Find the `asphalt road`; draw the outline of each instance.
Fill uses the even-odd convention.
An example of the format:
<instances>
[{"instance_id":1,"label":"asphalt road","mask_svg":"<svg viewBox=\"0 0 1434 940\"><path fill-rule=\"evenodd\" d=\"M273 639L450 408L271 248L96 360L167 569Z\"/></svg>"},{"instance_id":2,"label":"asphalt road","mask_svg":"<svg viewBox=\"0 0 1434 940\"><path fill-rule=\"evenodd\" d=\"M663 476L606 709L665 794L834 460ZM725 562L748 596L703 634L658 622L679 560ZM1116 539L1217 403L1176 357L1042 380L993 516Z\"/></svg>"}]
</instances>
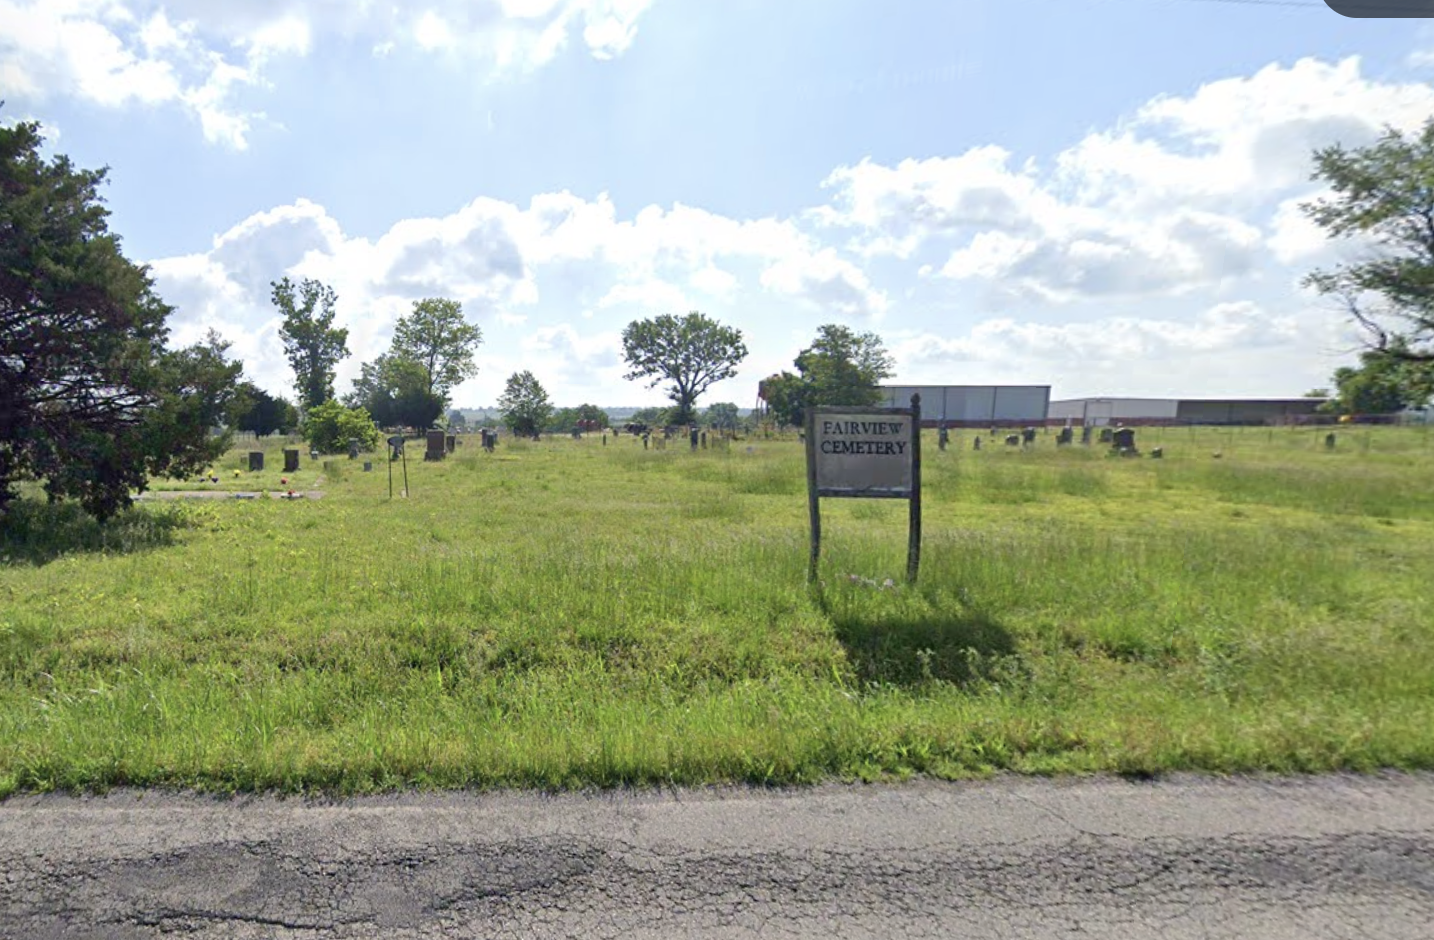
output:
<instances>
[{"instance_id":1,"label":"asphalt road","mask_svg":"<svg viewBox=\"0 0 1434 940\"><path fill-rule=\"evenodd\" d=\"M280 937L285 938L525 937L908 937L1415 938L1434 938L1434 775L1253 781L1183 778L1157 783L1010 780L958 785L932 783L772 792L728 790L592 795L411 795L337 802L122 792L99 798L21 797L0 804L0 934L6 938Z\"/></svg>"}]
</instances>

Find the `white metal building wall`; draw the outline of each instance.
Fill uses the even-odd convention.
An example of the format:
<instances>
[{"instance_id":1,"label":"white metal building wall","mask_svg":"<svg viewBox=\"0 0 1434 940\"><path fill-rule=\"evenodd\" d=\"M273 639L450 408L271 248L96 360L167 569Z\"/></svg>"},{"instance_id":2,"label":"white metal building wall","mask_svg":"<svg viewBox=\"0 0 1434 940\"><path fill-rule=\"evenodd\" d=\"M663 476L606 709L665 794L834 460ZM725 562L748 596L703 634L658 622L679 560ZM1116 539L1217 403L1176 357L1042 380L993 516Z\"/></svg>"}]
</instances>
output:
<instances>
[{"instance_id":1,"label":"white metal building wall","mask_svg":"<svg viewBox=\"0 0 1434 940\"><path fill-rule=\"evenodd\" d=\"M1177 417L1179 401L1171 399L1119 398L1084 398L1052 401L1049 406L1049 417L1054 420L1084 421L1096 425L1114 421L1137 419L1173 419Z\"/></svg>"},{"instance_id":2,"label":"white metal building wall","mask_svg":"<svg viewBox=\"0 0 1434 940\"><path fill-rule=\"evenodd\" d=\"M1045 421L1050 390L1049 386L882 386L883 407L908 407L913 394L920 393L923 420L940 421L1014 423L1041 422Z\"/></svg>"}]
</instances>

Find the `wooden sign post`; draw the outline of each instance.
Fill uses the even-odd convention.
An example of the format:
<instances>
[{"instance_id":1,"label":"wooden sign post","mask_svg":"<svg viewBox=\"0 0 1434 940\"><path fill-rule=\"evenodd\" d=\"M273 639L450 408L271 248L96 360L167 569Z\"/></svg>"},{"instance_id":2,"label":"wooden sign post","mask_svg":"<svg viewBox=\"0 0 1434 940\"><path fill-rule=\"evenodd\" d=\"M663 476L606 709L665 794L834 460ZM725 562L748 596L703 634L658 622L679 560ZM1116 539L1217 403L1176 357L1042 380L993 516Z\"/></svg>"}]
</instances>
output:
<instances>
[{"instance_id":1,"label":"wooden sign post","mask_svg":"<svg viewBox=\"0 0 1434 940\"><path fill-rule=\"evenodd\" d=\"M821 540L820 497L908 499L909 519L907 582L915 583L919 566L921 534L920 433L920 395L912 395L910 408L854 407L834 406L807 408L805 434L811 541L808 582L816 580Z\"/></svg>"}]
</instances>

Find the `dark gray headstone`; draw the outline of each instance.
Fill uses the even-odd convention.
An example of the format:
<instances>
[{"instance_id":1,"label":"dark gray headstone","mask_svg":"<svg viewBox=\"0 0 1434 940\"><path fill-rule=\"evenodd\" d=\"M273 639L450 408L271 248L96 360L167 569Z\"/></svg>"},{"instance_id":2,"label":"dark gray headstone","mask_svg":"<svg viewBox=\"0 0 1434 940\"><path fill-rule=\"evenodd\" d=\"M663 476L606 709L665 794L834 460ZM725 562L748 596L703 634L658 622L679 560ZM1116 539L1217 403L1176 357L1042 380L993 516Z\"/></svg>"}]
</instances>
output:
<instances>
[{"instance_id":1,"label":"dark gray headstone","mask_svg":"<svg viewBox=\"0 0 1434 940\"><path fill-rule=\"evenodd\" d=\"M1326 449L1331 450L1335 449L1336 445L1336 434L1330 431L1325 437L1324 441Z\"/></svg>"},{"instance_id":2,"label":"dark gray headstone","mask_svg":"<svg viewBox=\"0 0 1434 940\"><path fill-rule=\"evenodd\" d=\"M1134 449L1135 445L1135 432L1133 428L1122 427L1115 430L1112 435L1112 445L1118 449Z\"/></svg>"},{"instance_id":3,"label":"dark gray headstone","mask_svg":"<svg viewBox=\"0 0 1434 940\"><path fill-rule=\"evenodd\" d=\"M442 461L446 455L446 444L444 432L440 429L427 431L426 442L425 461Z\"/></svg>"},{"instance_id":4,"label":"dark gray headstone","mask_svg":"<svg viewBox=\"0 0 1434 940\"><path fill-rule=\"evenodd\" d=\"M360 440L351 438L348 442L348 453L349 459L357 459L360 451Z\"/></svg>"},{"instance_id":5,"label":"dark gray headstone","mask_svg":"<svg viewBox=\"0 0 1434 940\"><path fill-rule=\"evenodd\" d=\"M284 471L291 473L299 470L300 453L298 449L284 449Z\"/></svg>"},{"instance_id":6,"label":"dark gray headstone","mask_svg":"<svg viewBox=\"0 0 1434 940\"><path fill-rule=\"evenodd\" d=\"M262 471L264 468L264 453L261 451L251 451L248 455L248 469L252 472Z\"/></svg>"}]
</instances>

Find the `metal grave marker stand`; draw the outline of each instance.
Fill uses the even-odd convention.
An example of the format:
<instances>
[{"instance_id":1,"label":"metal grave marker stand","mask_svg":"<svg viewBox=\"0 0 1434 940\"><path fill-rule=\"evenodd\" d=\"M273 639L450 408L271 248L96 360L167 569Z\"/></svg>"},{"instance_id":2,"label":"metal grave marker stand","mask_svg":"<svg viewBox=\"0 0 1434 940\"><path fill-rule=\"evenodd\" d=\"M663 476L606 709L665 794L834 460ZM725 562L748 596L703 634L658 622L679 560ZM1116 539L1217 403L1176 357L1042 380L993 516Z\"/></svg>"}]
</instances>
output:
<instances>
[{"instance_id":1,"label":"metal grave marker stand","mask_svg":"<svg viewBox=\"0 0 1434 940\"><path fill-rule=\"evenodd\" d=\"M914 584L918 575L921 534L920 423L920 395L913 394L909 408L827 406L807 409L805 435L811 540L808 575L809 583L816 580L821 540L820 498L888 498L907 499L909 506L907 581Z\"/></svg>"},{"instance_id":2,"label":"metal grave marker stand","mask_svg":"<svg viewBox=\"0 0 1434 940\"><path fill-rule=\"evenodd\" d=\"M401 435L395 435L388 438L387 442L391 450L390 458L388 462L389 472L389 498L393 498L393 482L392 465L395 458L402 459L403 475L403 494L406 499L408 495L408 481L406 471L406 453L404 447L405 438Z\"/></svg>"}]
</instances>

